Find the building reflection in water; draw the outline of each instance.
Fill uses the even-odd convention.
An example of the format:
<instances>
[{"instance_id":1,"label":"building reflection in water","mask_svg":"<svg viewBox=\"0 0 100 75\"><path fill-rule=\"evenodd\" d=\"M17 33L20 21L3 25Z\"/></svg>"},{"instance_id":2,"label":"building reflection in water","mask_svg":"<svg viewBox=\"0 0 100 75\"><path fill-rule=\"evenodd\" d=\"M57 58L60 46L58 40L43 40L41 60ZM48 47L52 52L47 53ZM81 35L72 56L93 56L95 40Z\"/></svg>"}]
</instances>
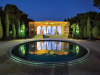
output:
<instances>
[{"instance_id":1,"label":"building reflection in water","mask_svg":"<svg viewBox=\"0 0 100 75\"><path fill-rule=\"evenodd\" d=\"M32 54L42 55L45 54L50 55L54 54L61 55L67 55L69 52L69 43L64 44L66 43L65 42L53 41L39 41L33 44L33 43L28 44L30 45L29 48L29 53ZM65 46L67 47L64 47Z\"/></svg>"},{"instance_id":2,"label":"building reflection in water","mask_svg":"<svg viewBox=\"0 0 100 75\"><path fill-rule=\"evenodd\" d=\"M21 55L28 56L30 54L43 55L43 54L50 55L56 54L59 55L65 55L72 56L76 54L77 55L78 55L80 51L79 52L80 48L79 46L74 44L70 44L66 42L52 41L39 41L37 42L31 42L31 43L19 46L19 53L21 53Z\"/></svg>"}]
</instances>

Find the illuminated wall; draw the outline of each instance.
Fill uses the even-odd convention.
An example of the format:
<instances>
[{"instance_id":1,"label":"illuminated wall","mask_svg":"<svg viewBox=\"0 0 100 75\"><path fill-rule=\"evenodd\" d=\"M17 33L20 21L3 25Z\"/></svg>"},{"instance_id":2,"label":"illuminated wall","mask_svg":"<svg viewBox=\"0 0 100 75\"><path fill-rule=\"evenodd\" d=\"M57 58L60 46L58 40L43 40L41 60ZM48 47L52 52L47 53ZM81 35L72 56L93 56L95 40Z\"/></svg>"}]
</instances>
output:
<instances>
[{"instance_id":1,"label":"illuminated wall","mask_svg":"<svg viewBox=\"0 0 100 75\"><path fill-rule=\"evenodd\" d=\"M69 22L57 21L48 20L39 22L38 21L36 22L29 22L29 36L38 35L42 35L42 33L46 35L63 35L67 37L69 36L69 29L70 23ZM34 34L30 32L32 31L30 30L34 30ZM41 26L41 30L40 28ZM39 27L39 28L38 29L38 27ZM66 32L66 30L67 30L67 31Z\"/></svg>"}]
</instances>

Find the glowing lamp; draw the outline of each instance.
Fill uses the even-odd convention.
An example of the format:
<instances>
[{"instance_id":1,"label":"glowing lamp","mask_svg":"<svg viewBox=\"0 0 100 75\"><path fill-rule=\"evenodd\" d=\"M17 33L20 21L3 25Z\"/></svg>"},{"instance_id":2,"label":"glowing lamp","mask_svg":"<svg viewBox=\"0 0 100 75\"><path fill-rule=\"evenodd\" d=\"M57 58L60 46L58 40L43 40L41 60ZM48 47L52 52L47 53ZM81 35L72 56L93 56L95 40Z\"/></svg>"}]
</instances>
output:
<instances>
[{"instance_id":1,"label":"glowing lamp","mask_svg":"<svg viewBox=\"0 0 100 75\"><path fill-rule=\"evenodd\" d=\"M21 31L22 33L22 30Z\"/></svg>"}]
</instances>

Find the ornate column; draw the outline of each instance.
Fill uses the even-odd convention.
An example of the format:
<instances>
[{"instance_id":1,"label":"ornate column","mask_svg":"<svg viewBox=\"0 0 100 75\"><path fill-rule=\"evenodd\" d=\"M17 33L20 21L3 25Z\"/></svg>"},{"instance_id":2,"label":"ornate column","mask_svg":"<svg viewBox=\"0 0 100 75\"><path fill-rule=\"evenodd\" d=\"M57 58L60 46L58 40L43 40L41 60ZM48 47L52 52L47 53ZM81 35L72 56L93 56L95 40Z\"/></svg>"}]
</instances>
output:
<instances>
[{"instance_id":1,"label":"ornate column","mask_svg":"<svg viewBox=\"0 0 100 75\"><path fill-rule=\"evenodd\" d=\"M37 35L37 26L35 26L35 35Z\"/></svg>"},{"instance_id":2,"label":"ornate column","mask_svg":"<svg viewBox=\"0 0 100 75\"><path fill-rule=\"evenodd\" d=\"M52 34L52 25L51 27L51 36Z\"/></svg>"},{"instance_id":3,"label":"ornate column","mask_svg":"<svg viewBox=\"0 0 100 75\"><path fill-rule=\"evenodd\" d=\"M47 34L47 25L46 27L46 36Z\"/></svg>"},{"instance_id":4,"label":"ornate column","mask_svg":"<svg viewBox=\"0 0 100 75\"><path fill-rule=\"evenodd\" d=\"M69 37L69 26L67 26L67 35L68 33L67 37Z\"/></svg>"},{"instance_id":5,"label":"ornate column","mask_svg":"<svg viewBox=\"0 0 100 75\"><path fill-rule=\"evenodd\" d=\"M42 34L42 25L41 27L41 36Z\"/></svg>"},{"instance_id":6,"label":"ornate column","mask_svg":"<svg viewBox=\"0 0 100 75\"><path fill-rule=\"evenodd\" d=\"M62 26L62 35L64 35L64 26Z\"/></svg>"},{"instance_id":7,"label":"ornate column","mask_svg":"<svg viewBox=\"0 0 100 75\"><path fill-rule=\"evenodd\" d=\"M56 27L56 36L57 34L57 25Z\"/></svg>"}]
</instances>

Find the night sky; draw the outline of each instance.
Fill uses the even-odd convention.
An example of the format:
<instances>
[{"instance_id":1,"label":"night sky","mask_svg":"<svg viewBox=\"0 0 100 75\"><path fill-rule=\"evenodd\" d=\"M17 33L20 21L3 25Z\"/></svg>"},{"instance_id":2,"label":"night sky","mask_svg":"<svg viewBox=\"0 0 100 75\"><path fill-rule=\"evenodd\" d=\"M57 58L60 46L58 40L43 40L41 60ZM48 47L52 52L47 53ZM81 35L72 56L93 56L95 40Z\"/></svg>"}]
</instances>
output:
<instances>
[{"instance_id":1,"label":"night sky","mask_svg":"<svg viewBox=\"0 0 100 75\"><path fill-rule=\"evenodd\" d=\"M4 7L7 3L9 4L13 4L15 5L22 11L26 14L28 14L28 18L30 18L34 20L35 21L40 21L49 20L60 21L64 21L65 17L67 20L68 16L70 19L71 15L72 17L76 16L77 13L83 13L91 11L100 12L100 8L99 10L98 8L93 6L93 0L0 0L0 7L1 5L4 9Z\"/></svg>"}]
</instances>

